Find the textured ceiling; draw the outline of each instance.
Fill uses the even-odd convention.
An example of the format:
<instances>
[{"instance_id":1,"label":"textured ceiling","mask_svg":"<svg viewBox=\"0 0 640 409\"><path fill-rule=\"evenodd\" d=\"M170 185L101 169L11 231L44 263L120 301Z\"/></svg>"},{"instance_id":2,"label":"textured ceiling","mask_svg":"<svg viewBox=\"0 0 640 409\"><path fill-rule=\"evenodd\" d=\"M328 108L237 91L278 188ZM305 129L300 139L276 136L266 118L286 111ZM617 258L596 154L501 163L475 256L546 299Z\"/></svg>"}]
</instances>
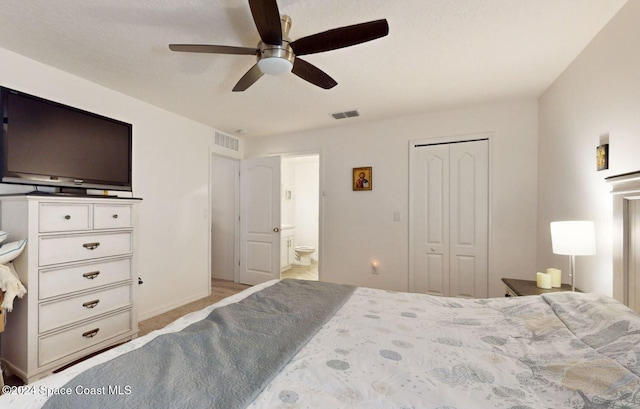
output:
<instances>
[{"instance_id":1,"label":"textured ceiling","mask_svg":"<svg viewBox=\"0 0 640 409\"><path fill-rule=\"evenodd\" d=\"M383 18L388 20L390 31L388 36L365 44L303 57L336 79L338 85L330 90L320 89L291 74L278 77L264 76L245 92L232 93L233 86L256 61L253 56L178 53L168 50L168 43L198 43L254 47L260 41L246 0L0 0L0 47L7 49L232 134L243 128L249 137L297 131L461 107L480 103L539 96L569 64L623 5L625 0L278 0L279 10L293 19L290 36L293 40L333 28ZM330 113L358 109L360 117L336 121Z\"/></svg>"}]
</instances>

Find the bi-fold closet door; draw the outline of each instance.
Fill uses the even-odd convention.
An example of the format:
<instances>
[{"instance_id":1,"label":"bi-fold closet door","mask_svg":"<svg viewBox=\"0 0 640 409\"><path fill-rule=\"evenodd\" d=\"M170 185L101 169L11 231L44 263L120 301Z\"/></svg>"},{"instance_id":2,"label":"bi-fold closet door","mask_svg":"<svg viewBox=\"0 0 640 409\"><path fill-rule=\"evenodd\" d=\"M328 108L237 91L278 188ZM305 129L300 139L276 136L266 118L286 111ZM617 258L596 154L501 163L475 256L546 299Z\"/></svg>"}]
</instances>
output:
<instances>
[{"instance_id":1,"label":"bi-fold closet door","mask_svg":"<svg viewBox=\"0 0 640 409\"><path fill-rule=\"evenodd\" d=\"M488 172L488 137L441 143L417 143L410 145L410 246L409 279L410 291L444 296L463 297L486 297L488 293L488 199L489 195Z\"/></svg>"}]
</instances>

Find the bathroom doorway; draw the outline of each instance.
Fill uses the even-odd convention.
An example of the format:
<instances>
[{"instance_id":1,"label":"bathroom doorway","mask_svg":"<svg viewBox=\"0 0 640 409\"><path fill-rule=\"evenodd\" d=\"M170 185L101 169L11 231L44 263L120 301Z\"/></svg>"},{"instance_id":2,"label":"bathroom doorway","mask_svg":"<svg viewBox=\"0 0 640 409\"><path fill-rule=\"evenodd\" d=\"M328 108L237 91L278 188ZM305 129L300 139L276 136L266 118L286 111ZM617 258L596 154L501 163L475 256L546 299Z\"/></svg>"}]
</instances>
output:
<instances>
[{"instance_id":1,"label":"bathroom doorway","mask_svg":"<svg viewBox=\"0 0 640 409\"><path fill-rule=\"evenodd\" d=\"M320 230L319 226L320 214L320 154L311 154L289 155L282 156L281 167L281 258L281 278L294 278L312 280L319 280Z\"/></svg>"}]
</instances>

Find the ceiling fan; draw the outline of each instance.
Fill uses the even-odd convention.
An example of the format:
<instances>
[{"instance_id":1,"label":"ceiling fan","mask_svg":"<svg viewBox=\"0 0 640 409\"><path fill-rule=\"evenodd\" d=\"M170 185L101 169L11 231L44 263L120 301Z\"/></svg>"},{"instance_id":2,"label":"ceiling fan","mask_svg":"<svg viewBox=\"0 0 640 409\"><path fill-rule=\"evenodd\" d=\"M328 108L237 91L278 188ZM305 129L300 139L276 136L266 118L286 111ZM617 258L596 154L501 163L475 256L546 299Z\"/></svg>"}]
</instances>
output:
<instances>
[{"instance_id":1,"label":"ceiling fan","mask_svg":"<svg viewBox=\"0 0 640 409\"><path fill-rule=\"evenodd\" d=\"M323 52L355 45L386 36L389 30L386 19L379 20L333 29L291 41L288 35L291 24L291 17L284 15L280 15L276 0L249 0L250 9L261 40L256 47L243 47L216 45L178 44L169 44L171 51L223 54L252 55L257 56L257 62L238 82L233 89L234 92L246 90L265 74L276 75L292 72L299 77L311 83L324 89L329 89L337 85L336 81L324 72L313 65L299 58L299 56Z\"/></svg>"}]
</instances>

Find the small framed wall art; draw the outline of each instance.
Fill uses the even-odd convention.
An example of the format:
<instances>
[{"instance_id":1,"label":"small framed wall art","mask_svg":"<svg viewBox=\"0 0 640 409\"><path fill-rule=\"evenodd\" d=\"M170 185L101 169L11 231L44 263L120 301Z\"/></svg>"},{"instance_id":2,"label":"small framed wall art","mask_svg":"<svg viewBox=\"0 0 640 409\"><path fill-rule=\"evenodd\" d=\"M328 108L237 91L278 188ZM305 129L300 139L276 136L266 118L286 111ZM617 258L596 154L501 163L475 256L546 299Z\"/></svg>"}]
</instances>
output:
<instances>
[{"instance_id":1,"label":"small framed wall art","mask_svg":"<svg viewBox=\"0 0 640 409\"><path fill-rule=\"evenodd\" d=\"M597 152L596 156L597 164L597 171L609 169L609 144L602 144L597 147Z\"/></svg>"},{"instance_id":2,"label":"small framed wall art","mask_svg":"<svg viewBox=\"0 0 640 409\"><path fill-rule=\"evenodd\" d=\"M352 177L352 185L354 191L361 191L372 190L372 167L361 167L357 168L353 168Z\"/></svg>"}]
</instances>

